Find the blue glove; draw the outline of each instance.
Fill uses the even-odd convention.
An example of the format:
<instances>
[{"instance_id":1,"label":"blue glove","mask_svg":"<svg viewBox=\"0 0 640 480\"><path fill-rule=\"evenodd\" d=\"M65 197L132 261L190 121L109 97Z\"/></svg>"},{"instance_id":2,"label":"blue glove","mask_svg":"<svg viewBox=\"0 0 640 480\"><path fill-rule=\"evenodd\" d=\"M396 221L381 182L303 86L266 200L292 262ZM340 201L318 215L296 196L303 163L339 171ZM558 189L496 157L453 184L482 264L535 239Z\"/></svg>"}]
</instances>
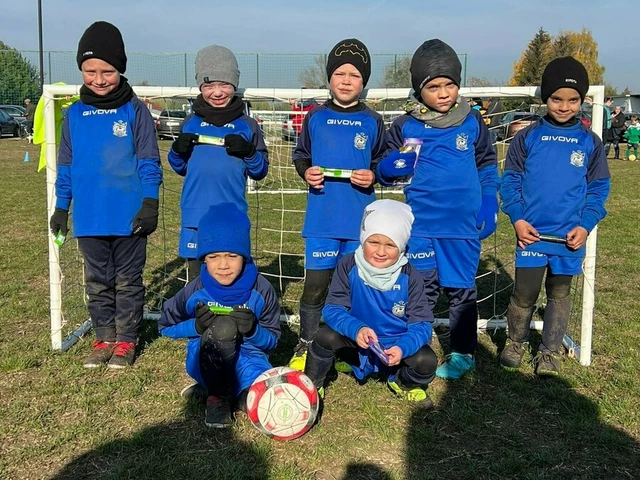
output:
<instances>
[{"instance_id":1,"label":"blue glove","mask_svg":"<svg viewBox=\"0 0 640 480\"><path fill-rule=\"evenodd\" d=\"M378 164L377 171L380 177L384 179L392 179L413 174L414 170L416 156L415 152L410 152L402 153L398 151L393 151Z\"/></svg>"},{"instance_id":2,"label":"blue glove","mask_svg":"<svg viewBox=\"0 0 640 480\"><path fill-rule=\"evenodd\" d=\"M480 230L479 235L480 240L482 240L494 233L497 227L498 203L496 195L483 195L481 207L477 218L476 227Z\"/></svg>"}]
</instances>

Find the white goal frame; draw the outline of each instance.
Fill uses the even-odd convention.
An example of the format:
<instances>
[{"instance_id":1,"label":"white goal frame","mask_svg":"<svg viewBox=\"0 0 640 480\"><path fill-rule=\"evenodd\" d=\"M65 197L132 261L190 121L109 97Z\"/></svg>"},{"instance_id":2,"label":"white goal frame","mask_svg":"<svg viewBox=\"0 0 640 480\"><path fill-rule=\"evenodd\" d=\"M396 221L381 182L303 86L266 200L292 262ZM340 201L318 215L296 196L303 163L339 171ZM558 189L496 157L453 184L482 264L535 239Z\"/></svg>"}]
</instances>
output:
<instances>
[{"instance_id":1,"label":"white goal frame","mask_svg":"<svg viewBox=\"0 0 640 480\"><path fill-rule=\"evenodd\" d=\"M583 266L583 279L581 326L581 331L579 343L565 335L564 346L579 359L582 365L589 366L591 361L597 235L597 226L588 237L586 248L586 256ZM59 262L59 248L52 235L48 234L50 299L51 343L52 349L65 351L91 328L90 320L86 320L68 338L62 339L63 320L62 309L62 273ZM48 219L53 213L56 201L55 192L55 184L57 172L57 148L56 144L54 99L66 96L79 94L80 85L43 85L43 94L45 105L46 156L47 162L46 174ZM238 90L237 94L245 99L254 100L274 99L285 101L292 98L301 99L320 99L329 98L329 90L319 89L280 89L250 88ZM459 89L462 97L507 98L539 97L539 87L472 87ZM162 97L189 97L194 98L200 93L198 88L134 86L134 90L139 97L157 98ZM411 93L410 89L368 89L363 92L362 99L370 101L393 99L407 99ZM506 318L479 319L478 327L483 329L506 328ZM592 129L598 136L602 137L603 108L594 108L592 114ZM593 104L599 106L604 104L604 86L592 86L587 94L593 99ZM541 329L542 322L534 320L530 328ZM438 319L438 323L447 324L447 319ZM47 224L46 232L50 232Z\"/></svg>"}]
</instances>

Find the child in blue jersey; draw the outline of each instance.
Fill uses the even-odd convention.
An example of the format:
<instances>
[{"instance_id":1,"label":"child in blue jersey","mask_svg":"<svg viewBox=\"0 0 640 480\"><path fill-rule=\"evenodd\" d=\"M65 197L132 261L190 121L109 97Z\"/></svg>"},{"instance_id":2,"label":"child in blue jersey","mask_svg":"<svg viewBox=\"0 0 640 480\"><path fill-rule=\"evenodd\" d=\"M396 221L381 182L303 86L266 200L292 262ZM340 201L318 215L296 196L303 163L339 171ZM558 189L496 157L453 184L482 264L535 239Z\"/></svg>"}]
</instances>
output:
<instances>
[{"instance_id":1,"label":"child in blue jersey","mask_svg":"<svg viewBox=\"0 0 640 480\"><path fill-rule=\"evenodd\" d=\"M197 53L195 63L196 81L201 93L194 101L192 114L185 119L180 134L174 142L168 156L168 161L176 173L185 177L181 197L181 228L178 254L188 260L188 277L190 281L199 274L201 263L197 258L197 224L210 205L227 202L235 203L243 212L248 210L245 194L247 179L260 180L266 177L268 169L268 155L261 130L256 121L245 113L245 105L241 98L234 95L239 83L240 74L235 56L229 49L218 45L212 45L202 49ZM199 135L218 137L224 145L212 145L198 142Z\"/></svg>"},{"instance_id":2,"label":"child in blue jersey","mask_svg":"<svg viewBox=\"0 0 640 480\"><path fill-rule=\"evenodd\" d=\"M405 251L414 218L410 206L394 200L378 200L366 206L361 223L360 245L356 251L343 257L336 268L323 314L326 324L320 328L309 348L305 371L323 395L325 379L336 357L350 365L356 377L361 381L376 372L388 377L388 384L391 389L411 401L432 403L424 390L435 377L437 358L430 346L433 316L425 294L423 276L406 260ZM369 341L380 343L389 359L386 363L371 351Z\"/></svg>"},{"instance_id":3,"label":"child in blue jersey","mask_svg":"<svg viewBox=\"0 0 640 480\"><path fill-rule=\"evenodd\" d=\"M158 327L161 335L173 338L187 338L186 371L198 383L183 390L184 397L199 389L207 392L205 422L208 427L227 428L233 421L232 410L234 398L243 409L247 390L259 375L271 368L267 353L276 346L281 333L279 321L280 310L276 294L270 283L259 274L250 253L250 223L246 214L235 204L227 203L211 206L200 222L198 228L198 260L204 261L199 276L164 303ZM229 314L224 315L213 313L209 306L234 308Z\"/></svg>"},{"instance_id":4,"label":"child in blue jersey","mask_svg":"<svg viewBox=\"0 0 640 480\"><path fill-rule=\"evenodd\" d=\"M377 175L381 185L393 185L397 178L412 175L412 180L404 189L406 200L416 217L407 253L409 260L424 275L430 306L434 309L441 286L449 298L450 341L451 353L437 371L438 377L456 380L475 367L474 353L477 342L477 294L475 279L481 251L481 241L496 230L498 208L497 197L498 177L496 157L487 127L479 111L470 108L468 102L458 97L461 74L461 64L455 51L447 44L437 39L424 42L415 52L411 62L411 77L417 103L407 106L407 113L394 121L387 135L387 145L391 152L378 164ZM406 139L423 140L417 161L414 152L403 153L401 149Z\"/></svg>"},{"instance_id":5,"label":"child in blue jersey","mask_svg":"<svg viewBox=\"0 0 640 480\"><path fill-rule=\"evenodd\" d=\"M305 239L305 282L300 304L300 338L289 366L299 370L303 369L309 343L313 340L320 324L321 313L328 290L331 273L342 256L355 251L358 245L358 226L365 206L375 200L373 185L375 181L374 168L384 151L384 125L381 116L358 100L370 76L371 58L365 45L357 39L346 39L336 44L328 56L326 71L329 79L331 99L308 113L304 120L298 143L293 154L293 161L298 174L310 185L302 235ZM324 176L321 167L352 170L350 178L333 178Z\"/></svg>"},{"instance_id":6,"label":"child in blue jersey","mask_svg":"<svg viewBox=\"0 0 640 480\"><path fill-rule=\"evenodd\" d=\"M78 238L78 247L84 259L85 286L89 311L96 336L92 352L84 362L84 367L91 368L107 364L109 368L124 368L134 362L138 330L143 315L144 293L142 274L146 259L147 236L157 228L159 187L163 179L154 124L149 111L135 95L124 76L127 61L122 35L114 25L100 21L89 26L79 41L77 63L84 77L79 101L70 106L64 120L58 157L58 165L55 189L57 198L55 211L50 220L50 228L54 235L68 232L68 212L73 199L73 235Z\"/></svg>"},{"instance_id":7,"label":"child in blue jersey","mask_svg":"<svg viewBox=\"0 0 640 480\"><path fill-rule=\"evenodd\" d=\"M517 238L515 284L507 311L508 341L499 358L500 364L507 369L516 370L520 367L528 342L529 327L544 276L546 271L545 287L547 298L541 344L534 359L535 371L538 375L557 375L560 369L559 354L570 316L571 304L570 290L573 276L581 273L587 235L607 213L604 206L610 190L610 176L602 141L576 118L589 87L588 75L584 66L572 57L563 57L554 60L547 65L542 76L541 97L548 107L547 115L516 134L509 148L500 191L503 211L511 218ZM540 235L555 237L562 243L549 241Z\"/></svg>"}]
</instances>

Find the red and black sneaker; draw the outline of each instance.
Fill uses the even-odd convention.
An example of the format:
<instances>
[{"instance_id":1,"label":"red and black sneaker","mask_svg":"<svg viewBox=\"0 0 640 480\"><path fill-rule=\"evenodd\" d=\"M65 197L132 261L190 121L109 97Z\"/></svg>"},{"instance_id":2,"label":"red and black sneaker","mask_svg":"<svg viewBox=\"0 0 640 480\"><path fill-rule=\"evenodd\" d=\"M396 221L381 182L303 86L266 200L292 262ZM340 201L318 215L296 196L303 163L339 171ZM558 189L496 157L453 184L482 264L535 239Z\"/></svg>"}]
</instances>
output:
<instances>
[{"instance_id":1,"label":"red and black sneaker","mask_svg":"<svg viewBox=\"0 0 640 480\"><path fill-rule=\"evenodd\" d=\"M96 368L106 364L111 358L113 354L115 343L111 342L97 341L92 344L93 350L89 356L84 360L83 366L86 368Z\"/></svg>"},{"instance_id":2,"label":"red and black sneaker","mask_svg":"<svg viewBox=\"0 0 640 480\"><path fill-rule=\"evenodd\" d=\"M207 399L205 413L205 425L208 427L221 429L230 427L233 423L233 416L231 410L231 403L227 397L208 396Z\"/></svg>"},{"instance_id":3,"label":"red and black sneaker","mask_svg":"<svg viewBox=\"0 0 640 480\"><path fill-rule=\"evenodd\" d=\"M108 368L117 369L122 369L132 365L135 359L135 343L131 342L116 342L113 350L113 354L107 365Z\"/></svg>"}]
</instances>

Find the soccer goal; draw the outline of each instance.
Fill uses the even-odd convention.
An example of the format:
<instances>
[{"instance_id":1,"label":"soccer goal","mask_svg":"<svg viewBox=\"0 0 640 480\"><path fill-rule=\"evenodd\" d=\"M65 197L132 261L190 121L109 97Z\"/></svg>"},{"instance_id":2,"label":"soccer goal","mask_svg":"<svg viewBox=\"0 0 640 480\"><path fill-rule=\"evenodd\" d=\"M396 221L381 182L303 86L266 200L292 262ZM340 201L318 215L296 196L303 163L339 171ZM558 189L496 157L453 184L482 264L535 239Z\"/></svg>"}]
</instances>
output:
<instances>
[{"instance_id":1,"label":"soccer goal","mask_svg":"<svg viewBox=\"0 0 640 480\"><path fill-rule=\"evenodd\" d=\"M311 104L324 102L329 96L328 90L306 89L259 89L239 89L238 93L247 104L248 110L261 126L269 151L270 171L263 181L249 183L247 193L252 223L252 247L259 269L274 285L281 301L283 321L295 324L304 275L303 259L304 245L300 235L306 204L306 188L290 162L302 121ZM180 219L179 207L182 178L173 172L165 160L172 143L170 138L159 142L164 172L164 183L161 189L159 228L148 241L148 258L144 276L146 291L145 319L158 318L163 301L176 293L187 281L185 263L177 254ZM49 234L49 247L51 338L53 350L67 350L90 328L84 292L82 260L74 240L68 241L60 248ZM508 218L501 214L498 231L484 242L477 278L479 294L479 327L485 329L506 328L505 316L514 277L514 234ZM479 87L460 89L461 96L470 99L481 99L485 119L494 140L500 168L503 168L508 145L515 132L537 116L539 92L535 87ZM597 227L589 237L582 275L574 280L572 318L564 342L567 351L585 365L590 365L595 282ZM55 208L56 153L54 101L79 92L79 86L44 85L47 168L47 206L49 217ZM190 101L199 94L198 88L140 86L133 88L157 118L162 111L188 111ZM387 125L404 112L402 108L409 98L410 89L370 89L363 92L363 100L382 115ZM602 126L602 108L593 108L592 128L600 136ZM402 191L376 187L377 196L402 200ZM597 106L604 103L604 87L597 86L590 89L589 94ZM446 325L448 313L443 303L436 307L437 322ZM539 330L543 324L538 313L530 326ZM538 303L540 311L544 308L545 299L542 295Z\"/></svg>"}]
</instances>

